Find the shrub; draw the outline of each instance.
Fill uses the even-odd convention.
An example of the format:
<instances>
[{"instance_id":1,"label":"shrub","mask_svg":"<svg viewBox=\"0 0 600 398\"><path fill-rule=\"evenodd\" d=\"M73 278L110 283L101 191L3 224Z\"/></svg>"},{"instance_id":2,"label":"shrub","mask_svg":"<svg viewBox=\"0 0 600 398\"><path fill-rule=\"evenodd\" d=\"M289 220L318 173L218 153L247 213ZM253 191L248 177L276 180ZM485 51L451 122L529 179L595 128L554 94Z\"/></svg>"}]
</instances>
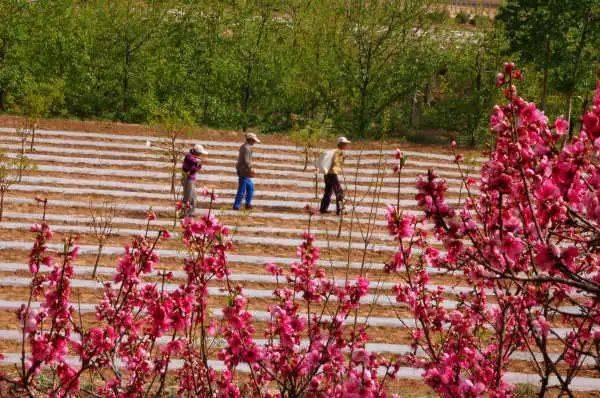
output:
<instances>
[{"instance_id":1,"label":"shrub","mask_svg":"<svg viewBox=\"0 0 600 398\"><path fill-rule=\"evenodd\" d=\"M446 22L449 18L449 14L447 10L435 10L437 11L432 11L426 14L426 18L431 22L440 24Z\"/></svg>"},{"instance_id":2,"label":"shrub","mask_svg":"<svg viewBox=\"0 0 600 398\"><path fill-rule=\"evenodd\" d=\"M463 11L461 11L457 13L455 17L455 21L460 24L467 24L471 20L471 16L470 14Z\"/></svg>"}]
</instances>

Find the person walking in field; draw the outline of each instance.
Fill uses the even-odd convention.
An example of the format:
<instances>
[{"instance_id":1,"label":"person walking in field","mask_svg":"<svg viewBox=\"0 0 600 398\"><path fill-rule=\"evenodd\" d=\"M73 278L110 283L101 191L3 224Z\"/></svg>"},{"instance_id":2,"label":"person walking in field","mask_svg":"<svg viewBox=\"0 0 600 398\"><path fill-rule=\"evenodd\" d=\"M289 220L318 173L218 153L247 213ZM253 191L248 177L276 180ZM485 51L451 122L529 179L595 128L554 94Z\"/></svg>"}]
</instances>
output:
<instances>
[{"instance_id":1,"label":"person walking in field","mask_svg":"<svg viewBox=\"0 0 600 398\"><path fill-rule=\"evenodd\" d=\"M341 215L344 210L344 192L339 179L339 175L342 174L344 159L344 152L348 147L351 142L344 136L338 138L337 145L337 149L329 153L324 153L321 162L325 164L321 168L322 172L324 172L325 186L324 194L321 202L320 211L321 214L325 214L329 213L329 208L331 201L332 194L335 193L336 199L336 214Z\"/></svg>"},{"instance_id":2,"label":"person walking in field","mask_svg":"<svg viewBox=\"0 0 600 398\"><path fill-rule=\"evenodd\" d=\"M186 218L193 216L195 209L197 200L196 187L195 188L196 174L202 169L202 161L201 156L208 155L208 153L201 144L195 144L185 156L182 166L182 175L183 197L182 206L183 204L182 217Z\"/></svg>"},{"instance_id":3,"label":"person walking in field","mask_svg":"<svg viewBox=\"0 0 600 398\"><path fill-rule=\"evenodd\" d=\"M255 171L253 167L252 158L252 147L256 144L261 142L254 133L247 133L245 137L246 141L240 148L236 167L239 183L237 192L233 206L233 210L239 210L242 204L242 202L245 198L245 207L248 211L252 209L252 200L254 192L254 184L252 179L255 175Z\"/></svg>"}]
</instances>

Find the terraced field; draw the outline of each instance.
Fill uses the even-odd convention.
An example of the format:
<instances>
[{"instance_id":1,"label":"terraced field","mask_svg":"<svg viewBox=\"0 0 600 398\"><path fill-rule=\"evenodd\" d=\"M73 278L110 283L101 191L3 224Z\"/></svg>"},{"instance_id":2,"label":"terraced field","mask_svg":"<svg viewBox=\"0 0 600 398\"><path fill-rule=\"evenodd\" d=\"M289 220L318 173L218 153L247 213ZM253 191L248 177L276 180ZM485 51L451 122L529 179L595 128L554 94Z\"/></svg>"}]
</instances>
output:
<instances>
[{"instance_id":1,"label":"terraced field","mask_svg":"<svg viewBox=\"0 0 600 398\"><path fill-rule=\"evenodd\" d=\"M80 234L80 254L73 286L81 294L81 312L92 312L101 293L102 281L111 278L117 258L123 251L122 247L145 228L145 213L151 206L159 218L151 224L153 229L173 226L174 197L170 192L170 168L154 145L147 147L146 140L156 143L159 137L118 133L90 133L46 130L37 132L35 151L27 155L37 167L11 189L6 199L4 219L0 227L0 348L6 354L5 365L17 360L18 338L14 312L26 298L29 279L26 258L31 245L30 225L41 220L42 210L34 197L48 197L48 221L58 236L53 241L58 242L63 234ZM271 262L284 266L292 263L308 218L304 209L307 204L316 207L319 200L315 198L315 176L311 169L304 171L302 156L294 146L265 144L256 146L254 158L257 169L255 207L251 213L230 210L237 183L234 168L239 142L212 133L193 142L203 143L211 154L199 178L198 187L205 185L218 195L213 210L224 223L232 228L235 249L229 256L232 279L243 285L255 317L259 322L267 319L267 310L276 281L264 271L264 264ZM383 272L383 265L395 250L394 243L387 237L383 215L387 204L396 203L398 181L391 171L393 147L350 151L344 178L345 189L349 198L348 213L341 219L335 216L316 216L312 221L311 232L315 234L322 249L322 265L341 283L347 278L366 273L372 285L372 291L365 301L374 305L369 317L366 312L358 321L368 323L373 340L369 347L374 351L389 353L408 352L409 332L406 327L414 323L406 310L396 304L391 289L395 282ZM461 194L460 174L448 154L413 151L405 151L409 158L402 177L400 204L408 212L417 212L414 186L417 176L431 168L448 181L451 201L459 201ZM92 213L100 211L107 203L116 208L113 232L103 250L97 277L91 278L98 248L91 229ZM537 378L528 353L516 352L507 379L516 383L537 383ZM184 277L179 260L181 256L177 239L171 239L160 249L161 267L173 270L176 283ZM419 380L421 371L405 367L400 373L402 380L394 385L398 392L420 396L428 392ZM435 274L430 287L445 286L450 295L470 289L461 276ZM584 395L595 396L600 390L600 380L591 372L574 380L573 387ZM0 127L0 149L16 157L21 145L13 129ZM209 299L217 318L226 299L216 283ZM203 201L198 213L204 212L209 202ZM321 193L322 183L319 178L317 192ZM474 172L481 159L474 159ZM565 333L558 324L555 330ZM52 249L60 250L57 243Z\"/></svg>"}]
</instances>

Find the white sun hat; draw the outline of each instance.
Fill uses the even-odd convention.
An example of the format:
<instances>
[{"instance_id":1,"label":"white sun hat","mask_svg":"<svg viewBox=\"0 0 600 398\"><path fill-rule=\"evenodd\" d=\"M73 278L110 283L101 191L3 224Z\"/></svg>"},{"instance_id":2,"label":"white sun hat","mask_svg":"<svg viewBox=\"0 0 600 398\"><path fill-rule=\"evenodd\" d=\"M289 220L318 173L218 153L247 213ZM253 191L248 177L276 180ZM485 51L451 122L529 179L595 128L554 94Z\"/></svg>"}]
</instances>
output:
<instances>
[{"instance_id":1,"label":"white sun hat","mask_svg":"<svg viewBox=\"0 0 600 398\"><path fill-rule=\"evenodd\" d=\"M346 136L342 136L338 138L337 143L338 145L343 144L349 144L352 142L345 137Z\"/></svg>"},{"instance_id":2,"label":"white sun hat","mask_svg":"<svg viewBox=\"0 0 600 398\"><path fill-rule=\"evenodd\" d=\"M255 133L247 133L245 136L246 140L252 140L257 143L261 143L261 142L258 138Z\"/></svg>"},{"instance_id":3,"label":"white sun hat","mask_svg":"<svg viewBox=\"0 0 600 398\"><path fill-rule=\"evenodd\" d=\"M202 155L208 155L208 153L205 149L201 144L196 144L192 147L191 151L193 154Z\"/></svg>"}]
</instances>

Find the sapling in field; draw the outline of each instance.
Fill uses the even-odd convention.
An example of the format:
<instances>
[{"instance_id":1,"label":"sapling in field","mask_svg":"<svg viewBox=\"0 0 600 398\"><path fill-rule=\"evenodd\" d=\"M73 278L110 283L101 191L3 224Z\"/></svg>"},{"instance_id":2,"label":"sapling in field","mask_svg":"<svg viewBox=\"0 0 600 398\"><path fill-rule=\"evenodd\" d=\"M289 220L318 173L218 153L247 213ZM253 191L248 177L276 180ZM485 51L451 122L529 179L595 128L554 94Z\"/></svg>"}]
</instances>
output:
<instances>
[{"instance_id":1,"label":"sapling in field","mask_svg":"<svg viewBox=\"0 0 600 398\"><path fill-rule=\"evenodd\" d=\"M115 214L116 216L116 206L114 203L107 201L103 202L100 207L95 207L91 201L89 205L90 220L89 227L91 234L96 240L98 247L92 274L91 276L95 278L97 270L105 243L111 237L113 229Z\"/></svg>"},{"instance_id":2,"label":"sapling in field","mask_svg":"<svg viewBox=\"0 0 600 398\"><path fill-rule=\"evenodd\" d=\"M302 150L303 158L304 162L303 171L307 171L309 163L315 164L319 155L319 146L322 141L332 137L332 132L331 121L327 120L320 124L308 124L301 128L297 128L290 134L290 138L295 145ZM317 199L319 195L319 174L315 167L315 174L314 178L315 186L315 199Z\"/></svg>"},{"instance_id":3,"label":"sapling in field","mask_svg":"<svg viewBox=\"0 0 600 398\"><path fill-rule=\"evenodd\" d=\"M31 139L30 144L30 151L34 151L36 132L41 118L50 112L53 107L63 102L64 89L62 80L57 82L31 84L26 88L24 96L22 100L21 111L24 117L24 128L30 132Z\"/></svg>"},{"instance_id":4,"label":"sapling in field","mask_svg":"<svg viewBox=\"0 0 600 398\"><path fill-rule=\"evenodd\" d=\"M0 152L0 222L3 218L4 202L6 193L10 190L11 186L18 181L18 165L15 159L8 158L3 152Z\"/></svg>"},{"instance_id":5,"label":"sapling in field","mask_svg":"<svg viewBox=\"0 0 600 398\"><path fill-rule=\"evenodd\" d=\"M19 139L20 143L20 148L19 152L16 156L15 163L17 167L17 182L21 182L23 175L25 171L30 170L34 168L33 164L29 157L26 154L27 149L26 146L28 138L31 136L31 130L27 128L16 128L16 134Z\"/></svg>"},{"instance_id":6,"label":"sapling in field","mask_svg":"<svg viewBox=\"0 0 600 398\"><path fill-rule=\"evenodd\" d=\"M34 199L38 204L43 206L42 222L45 222L46 220L47 211L48 205L48 199L49 198L45 197L36 196Z\"/></svg>"},{"instance_id":7,"label":"sapling in field","mask_svg":"<svg viewBox=\"0 0 600 398\"><path fill-rule=\"evenodd\" d=\"M178 165L185 151L185 144L183 140L190 137L194 123L190 114L176 105L170 103L159 108L154 112L154 116L152 121L152 125L156 130L161 138L166 139L163 141L147 141L147 146L159 148L164 158L170 164L171 172L171 180L170 193L175 195L178 172Z\"/></svg>"},{"instance_id":8,"label":"sapling in field","mask_svg":"<svg viewBox=\"0 0 600 398\"><path fill-rule=\"evenodd\" d=\"M302 150L304 162L304 166L303 170L306 171L311 160L314 162L319 150L319 144L332 136L331 128L331 122L328 120L321 124L308 124L300 128L295 129L290 135L290 138L295 145Z\"/></svg>"}]
</instances>

